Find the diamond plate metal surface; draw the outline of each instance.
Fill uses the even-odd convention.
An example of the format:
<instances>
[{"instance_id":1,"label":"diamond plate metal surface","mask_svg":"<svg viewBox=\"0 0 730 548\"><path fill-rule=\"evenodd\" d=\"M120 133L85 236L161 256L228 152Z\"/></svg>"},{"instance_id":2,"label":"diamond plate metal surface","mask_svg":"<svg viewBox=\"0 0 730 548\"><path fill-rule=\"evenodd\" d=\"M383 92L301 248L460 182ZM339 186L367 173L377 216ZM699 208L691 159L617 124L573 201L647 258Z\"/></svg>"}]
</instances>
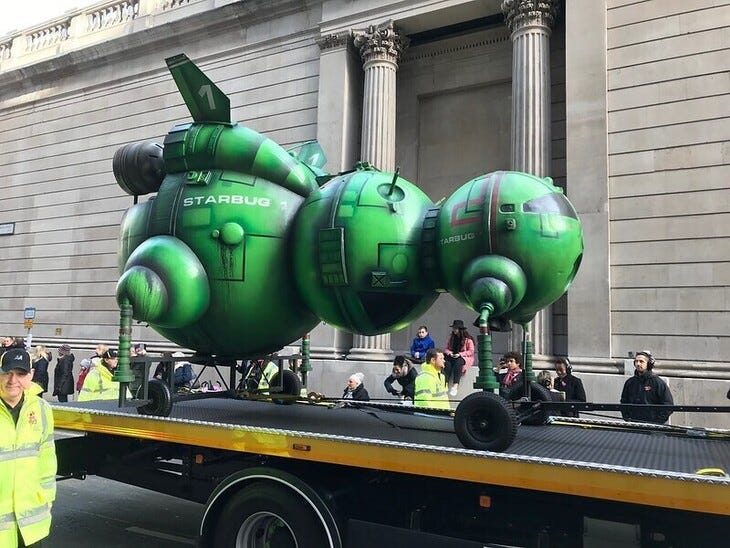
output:
<instances>
[{"instance_id":1,"label":"diamond plate metal surface","mask_svg":"<svg viewBox=\"0 0 730 548\"><path fill-rule=\"evenodd\" d=\"M603 470L697 482L730 484L730 479L696 475L696 471L703 468L719 468L730 472L730 439L705 439L678 435L666 429L641 428L627 431L623 423L607 421L569 421L565 424L519 427L517 437L507 453L489 453L490 458L545 464L561 467ZM186 422L213 428L234 429L303 435L316 439L332 439L354 443L391 445L421 451L474 455L480 453L463 448L453 430L453 421L447 417L433 417L422 414L405 414L378 408L360 408L299 404L289 406L260 402L225 399L211 399L176 403L170 418L150 417L143 418L163 421ZM118 408L115 401L57 404L53 406L78 408L94 414L128 415L131 422L138 416L134 408Z\"/></svg>"}]
</instances>

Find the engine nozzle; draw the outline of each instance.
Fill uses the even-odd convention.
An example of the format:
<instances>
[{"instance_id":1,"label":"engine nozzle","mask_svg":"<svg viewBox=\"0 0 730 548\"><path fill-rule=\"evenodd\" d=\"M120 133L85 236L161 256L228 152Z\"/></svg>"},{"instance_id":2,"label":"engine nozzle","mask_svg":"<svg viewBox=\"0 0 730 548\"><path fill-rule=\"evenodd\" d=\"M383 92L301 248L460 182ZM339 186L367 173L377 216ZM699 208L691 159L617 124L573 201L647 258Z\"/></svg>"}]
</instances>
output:
<instances>
[{"instance_id":1,"label":"engine nozzle","mask_svg":"<svg viewBox=\"0 0 730 548\"><path fill-rule=\"evenodd\" d=\"M117 150L113 158L113 169L114 175L119 185L126 193L134 196L152 193L158 191L166 174L165 164L163 158L163 148L161 144L149 141L128 144Z\"/></svg>"}]
</instances>

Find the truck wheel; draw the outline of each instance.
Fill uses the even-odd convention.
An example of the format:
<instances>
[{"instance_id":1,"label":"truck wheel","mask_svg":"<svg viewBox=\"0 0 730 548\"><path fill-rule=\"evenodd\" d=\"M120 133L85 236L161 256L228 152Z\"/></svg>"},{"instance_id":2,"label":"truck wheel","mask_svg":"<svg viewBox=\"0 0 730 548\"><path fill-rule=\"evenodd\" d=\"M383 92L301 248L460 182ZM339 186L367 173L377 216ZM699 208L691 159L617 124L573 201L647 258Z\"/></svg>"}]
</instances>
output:
<instances>
[{"instance_id":1,"label":"truck wheel","mask_svg":"<svg viewBox=\"0 0 730 548\"><path fill-rule=\"evenodd\" d=\"M165 417L170 416L172 409L172 397L170 389L166 383L158 379L150 379L148 385L148 395L150 402L144 406L138 407L138 413L142 415L160 416ZM138 393L143 389L140 386Z\"/></svg>"},{"instance_id":2,"label":"truck wheel","mask_svg":"<svg viewBox=\"0 0 730 548\"><path fill-rule=\"evenodd\" d=\"M268 482L260 481L248 485L230 499L222 511L216 525L213 545L217 548L256 548L260 547L277 548L335 548L340 544L332 534L320 515L307 505L301 497L286 487Z\"/></svg>"},{"instance_id":3,"label":"truck wheel","mask_svg":"<svg viewBox=\"0 0 730 548\"><path fill-rule=\"evenodd\" d=\"M533 412L534 406L526 402L519 405L517 410L519 423L526 425L541 425L546 423L549 415L547 410L541 409L537 412ZM549 390L535 381L530 383L531 393L530 401L535 402L548 402L552 401ZM519 386L508 394L510 400L516 401L524 397L524 388Z\"/></svg>"},{"instance_id":4,"label":"truck wheel","mask_svg":"<svg viewBox=\"0 0 730 548\"><path fill-rule=\"evenodd\" d=\"M301 382L297 374L292 371L284 368L281 372L283 376L282 390L279 394L295 397L277 398L276 394L272 394L272 401L277 404L282 405L290 405L296 402L296 398L300 395L301 389ZM279 373L276 373L272 378L269 384L272 387L279 387Z\"/></svg>"},{"instance_id":5,"label":"truck wheel","mask_svg":"<svg viewBox=\"0 0 730 548\"><path fill-rule=\"evenodd\" d=\"M470 449L490 451L501 451L507 449L512 443L516 435L517 427L517 420L515 412L509 403L499 396L490 392L475 392L463 399L457 407L455 412L454 425L457 436L464 446Z\"/></svg>"}]
</instances>

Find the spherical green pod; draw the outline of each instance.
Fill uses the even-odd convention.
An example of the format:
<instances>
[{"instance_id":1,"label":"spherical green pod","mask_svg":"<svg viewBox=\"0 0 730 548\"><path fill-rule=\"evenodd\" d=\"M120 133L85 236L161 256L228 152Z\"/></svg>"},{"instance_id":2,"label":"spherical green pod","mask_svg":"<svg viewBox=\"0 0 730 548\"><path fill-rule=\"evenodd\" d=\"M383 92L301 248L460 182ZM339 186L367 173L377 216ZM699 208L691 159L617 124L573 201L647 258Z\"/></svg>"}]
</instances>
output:
<instances>
[{"instance_id":1,"label":"spherical green pod","mask_svg":"<svg viewBox=\"0 0 730 548\"><path fill-rule=\"evenodd\" d=\"M424 216L432 203L422 191L404 179L365 167L333 179L306 199L296 219L293 242L294 268L298 290L309 308L325 321L341 329L369 335L402 328L426 311L438 295L423 277L423 251L421 239Z\"/></svg>"},{"instance_id":2,"label":"spherical green pod","mask_svg":"<svg viewBox=\"0 0 730 548\"><path fill-rule=\"evenodd\" d=\"M314 174L272 141L251 130L214 124L195 124L173 129L165 140L166 175L154 199L131 207L123 219L119 251L120 265L119 302L128 297L136 320L144 321L166 338L199 353L232 356L254 355L275 351L312 329L318 320L304 305L296 290L290 260L289 240L295 214L307 195L316 188Z\"/></svg>"},{"instance_id":3,"label":"spherical green pod","mask_svg":"<svg viewBox=\"0 0 730 548\"><path fill-rule=\"evenodd\" d=\"M522 323L530 321L537 311L554 302L565 292L575 276L582 257L583 245L581 226L574 209L561 190L553 185L551 180L516 172L495 172L473 179L454 192L443 205L439 217L439 232L437 251L443 287L463 303L478 311L484 300L494 299L494 316ZM492 273L484 276L476 275L474 270L480 264ZM481 256L504 259L496 262L476 262ZM490 288L487 278L495 280Z\"/></svg>"}]
</instances>

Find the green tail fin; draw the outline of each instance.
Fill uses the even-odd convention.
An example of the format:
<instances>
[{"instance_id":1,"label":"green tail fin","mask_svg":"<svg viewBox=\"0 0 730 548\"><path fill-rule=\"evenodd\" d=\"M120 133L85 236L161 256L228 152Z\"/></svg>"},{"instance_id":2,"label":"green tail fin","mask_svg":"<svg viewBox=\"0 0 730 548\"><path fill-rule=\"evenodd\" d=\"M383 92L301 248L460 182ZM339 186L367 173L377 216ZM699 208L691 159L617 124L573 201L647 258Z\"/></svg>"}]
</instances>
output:
<instances>
[{"instance_id":1,"label":"green tail fin","mask_svg":"<svg viewBox=\"0 0 730 548\"><path fill-rule=\"evenodd\" d=\"M195 122L202 123L231 123L230 110L230 99L184 54L179 54L166 59L166 63L189 110Z\"/></svg>"}]
</instances>

